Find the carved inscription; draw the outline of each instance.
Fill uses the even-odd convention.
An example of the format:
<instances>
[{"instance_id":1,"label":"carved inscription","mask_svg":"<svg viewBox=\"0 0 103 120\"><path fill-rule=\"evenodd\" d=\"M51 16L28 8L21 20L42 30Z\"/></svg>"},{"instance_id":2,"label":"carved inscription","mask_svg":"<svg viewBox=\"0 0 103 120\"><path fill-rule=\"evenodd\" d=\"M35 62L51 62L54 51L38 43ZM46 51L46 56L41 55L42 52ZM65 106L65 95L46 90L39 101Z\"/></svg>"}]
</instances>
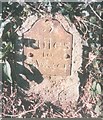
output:
<instances>
[{"instance_id":1,"label":"carved inscription","mask_svg":"<svg viewBox=\"0 0 103 120\"><path fill-rule=\"evenodd\" d=\"M70 75L71 69L71 61L72 55L71 57L72 49L72 35L66 31L62 25L58 20L47 17L49 18L42 18L37 21L29 31L24 34L24 36L27 40L28 46L24 47L24 54L25 54L27 58L25 61L27 63L32 63L41 73L42 74L48 76L66 76Z\"/></svg>"}]
</instances>

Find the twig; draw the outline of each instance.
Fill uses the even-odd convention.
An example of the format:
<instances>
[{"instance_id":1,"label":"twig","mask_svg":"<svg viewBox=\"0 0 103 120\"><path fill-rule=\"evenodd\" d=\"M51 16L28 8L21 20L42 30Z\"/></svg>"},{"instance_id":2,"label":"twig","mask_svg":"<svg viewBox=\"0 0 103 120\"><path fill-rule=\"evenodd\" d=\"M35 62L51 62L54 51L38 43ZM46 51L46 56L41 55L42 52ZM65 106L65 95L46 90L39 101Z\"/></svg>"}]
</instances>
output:
<instances>
[{"instance_id":1,"label":"twig","mask_svg":"<svg viewBox=\"0 0 103 120\"><path fill-rule=\"evenodd\" d=\"M98 15L90 4L89 5L89 6L93 12L99 19L99 20L103 21L103 19Z\"/></svg>"},{"instance_id":2,"label":"twig","mask_svg":"<svg viewBox=\"0 0 103 120\"><path fill-rule=\"evenodd\" d=\"M103 58L96 57L95 59L98 60L103 60ZM89 60L91 58L83 57L85 59Z\"/></svg>"},{"instance_id":3,"label":"twig","mask_svg":"<svg viewBox=\"0 0 103 120\"><path fill-rule=\"evenodd\" d=\"M36 13L43 15L41 14L45 11L37 9L32 6L31 4L27 3L25 4L29 5L35 12L38 12ZM41 5L41 4L40 3L40 5Z\"/></svg>"},{"instance_id":4,"label":"twig","mask_svg":"<svg viewBox=\"0 0 103 120\"><path fill-rule=\"evenodd\" d=\"M103 28L97 25L85 20L80 20L83 22L87 23L100 29L103 30Z\"/></svg>"},{"instance_id":5,"label":"twig","mask_svg":"<svg viewBox=\"0 0 103 120\"><path fill-rule=\"evenodd\" d=\"M85 28L86 29L85 34L87 34L89 30L88 29L87 25L83 22L81 21Z\"/></svg>"},{"instance_id":6,"label":"twig","mask_svg":"<svg viewBox=\"0 0 103 120\"><path fill-rule=\"evenodd\" d=\"M40 2L38 9L40 9L40 8L42 4L42 2Z\"/></svg>"},{"instance_id":7,"label":"twig","mask_svg":"<svg viewBox=\"0 0 103 120\"><path fill-rule=\"evenodd\" d=\"M84 23L81 19L81 22L85 28L85 32L83 36L84 39L89 31L88 28L88 27L85 22ZM83 31L82 30L82 32L83 32Z\"/></svg>"},{"instance_id":8,"label":"twig","mask_svg":"<svg viewBox=\"0 0 103 120\"><path fill-rule=\"evenodd\" d=\"M6 16L5 20L9 19L9 18L13 13L15 11L10 12L12 13L8 13L8 16Z\"/></svg>"},{"instance_id":9,"label":"twig","mask_svg":"<svg viewBox=\"0 0 103 120\"><path fill-rule=\"evenodd\" d=\"M75 18L78 22L82 22L83 23L84 22L96 27L102 30L103 30L103 28L99 26L88 21L81 18L79 18L76 16L74 16Z\"/></svg>"},{"instance_id":10,"label":"twig","mask_svg":"<svg viewBox=\"0 0 103 120\"><path fill-rule=\"evenodd\" d=\"M77 115L84 107L85 109L85 104L79 108L76 112Z\"/></svg>"},{"instance_id":11,"label":"twig","mask_svg":"<svg viewBox=\"0 0 103 120\"><path fill-rule=\"evenodd\" d=\"M10 117L16 117L20 118L24 115L31 112L35 112L37 108L44 104L44 102L42 102L42 103L35 106L35 108L27 111L25 111L19 114L15 115L11 115L3 113L2 114L2 115Z\"/></svg>"},{"instance_id":12,"label":"twig","mask_svg":"<svg viewBox=\"0 0 103 120\"><path fill-rule=\"evenodd\" d=\"M3 113L2 114L2 115L7 116L12 118L13 117L18 117L18 115L11 115Z\"/></svg>"}]
</instances>

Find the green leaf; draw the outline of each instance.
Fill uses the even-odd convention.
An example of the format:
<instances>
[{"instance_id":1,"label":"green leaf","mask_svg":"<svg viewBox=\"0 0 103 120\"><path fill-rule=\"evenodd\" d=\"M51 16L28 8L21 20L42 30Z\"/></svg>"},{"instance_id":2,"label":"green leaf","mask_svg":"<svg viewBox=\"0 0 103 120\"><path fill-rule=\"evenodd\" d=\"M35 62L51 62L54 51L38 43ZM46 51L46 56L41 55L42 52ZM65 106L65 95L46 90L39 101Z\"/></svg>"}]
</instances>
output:
<instances>
[{"instance_id":1,"label":"green leaf","mask_svg":"<svg viewBox=\"0 0 103 120\"><path fill-rule=\"evenodd\" d=\"M94 80L92 87L93 90L96 90L96 86L97 82L95 81Z\"/></svg>"},{"instance_id":2,"label":"green leaf","mask_svg":"<svg viewBox=\"0 0 103 120\"><path fill-rule=\"evenodd\" d=\"M97 94L101 94L102 92L100 83L97 83L96 88L96 90Z\"/></svg>"},{"instance_id":3,"label":"green leaf","mask_svg":"<svg viewBox=\"0 0 103 120\"><path fill-rule=\"evenodd\" d=\"M0 59L2 59L3 53L2 55L2 51L0 51Z\"/></svg>"},{"instance_id":4,"label":"green leaf","mask_svg":"<svg viewBox=\"0 0 103 120\"><path fill-rule=\"evenodd\" d=\"M10 32L8 30L7 34L10 39Z\"/></svg>"},{"instance_id":5,"label":"green leaf","mask_svg":"<svg viewBox=\"0 0 103 120\"><path fill-rule=\"evenodd\" d=\"M100 109L99 105L96 105L95 111L99 116L100 114Z\"/></svg>"},{"instance_id":6,"label":"green leaf","mask_svg":"<svg viewBox=\"0 0 103 120\"><path fill-rule=\"evenodd\" d=\"M11 68L9 63L6 59L5 62L3 66L3 70L5 78L8 82L12 83L11 70Z\"/></svg>"},{"instance_id":7,"label":"green leaf","mask_svg":"<svg viewBox=\"0 0 103 120\"><path fill-rule=\"evenodd\" d=\"M90 22L95 23L97 22L96 19L97 18L93 16L90 18Z\"/></svg>"}]
</instances>

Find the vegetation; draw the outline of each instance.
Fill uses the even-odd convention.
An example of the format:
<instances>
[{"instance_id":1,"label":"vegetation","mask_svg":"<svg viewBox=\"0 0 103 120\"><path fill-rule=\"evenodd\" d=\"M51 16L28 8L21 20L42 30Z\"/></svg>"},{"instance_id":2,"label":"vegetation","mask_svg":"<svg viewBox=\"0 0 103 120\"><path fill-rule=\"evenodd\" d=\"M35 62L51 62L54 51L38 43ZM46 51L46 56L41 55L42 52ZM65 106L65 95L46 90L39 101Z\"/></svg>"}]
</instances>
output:
<instances>
[{"instance_id":1,"label":"vegetation","mask_svg":"<svg viewBox=\"0 0 103 120\"><path fill-rule=\"evenodd\" d=\"M103 86L103 56L102 58L103 50L102 46L103 28L103 4L102 2L98 2L92 3L87 4L79 2L75 3L65 2L52 2L48 1L50 2L38 2L34 3L30 2L24 3L10 2L6 2L2 3L2 22L0 30L1 30L1 37L0 42L1 40L0 57L0 63L2 66L2 81L0 84L2 84L3 88L3 92L2 93L1 98L3 102L3 108L2 113L3 117L11 117L9 118L16 117L22 118L33 117L37 117L35 118L42 117L53 118L64 117L70 118L73 117L102 117L102 107L103 90L102 92ZM54 16L56 12L61 12L64 16L69 17L72 23L74 23L81 36L83 40L83 62L82 66L81 71L77 71L81 81L80 90L80 98L77 104L77 106L70 106L67 111L72 111L67 113L60 108L60 106L58 107L54 105L49 102L45 103L46 102L41 102L42 98L39 97L41 96L34 95L30 96L27 98L25 94L21 95L20 91L18 91L17 75L16 76L15 64L16 60L15 59L16 52L16 48L15 44L18 37L17 32L28 17L33 14L39 16L47 14L45 13L51 14ZM86 95L90 95L91 104L87 105L86 102ZM90 90L89 87L87 90L86 86L88 87L88 84L90 84ZM86 105L86 108L79 104L82 104ZM92 106L89 110L90 105L93 105Z\"/></svg>"}]
</instances>

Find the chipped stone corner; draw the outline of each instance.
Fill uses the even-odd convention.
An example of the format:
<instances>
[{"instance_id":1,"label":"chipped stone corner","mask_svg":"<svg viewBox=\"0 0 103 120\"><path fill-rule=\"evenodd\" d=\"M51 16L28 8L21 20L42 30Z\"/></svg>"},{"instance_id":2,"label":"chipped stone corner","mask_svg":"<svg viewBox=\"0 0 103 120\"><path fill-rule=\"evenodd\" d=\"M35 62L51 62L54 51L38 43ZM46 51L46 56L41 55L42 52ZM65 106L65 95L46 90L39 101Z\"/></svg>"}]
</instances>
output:
<instances>
[{"instance_id":1,"label":"chipped stone corner","mask_svg":"<svg viewBox=\"0 0 103 120\"><path fill-rule=\"evenodd\" d=\"M35 22L38 20L38 16L36 15L32 15L28 17L22 25L20 29L20 30L17 31L17 33L20 37L21 36L26 32L32 28L30 27L34 26L32 25L36 23Z\"/></svg>"}]
</instances>

